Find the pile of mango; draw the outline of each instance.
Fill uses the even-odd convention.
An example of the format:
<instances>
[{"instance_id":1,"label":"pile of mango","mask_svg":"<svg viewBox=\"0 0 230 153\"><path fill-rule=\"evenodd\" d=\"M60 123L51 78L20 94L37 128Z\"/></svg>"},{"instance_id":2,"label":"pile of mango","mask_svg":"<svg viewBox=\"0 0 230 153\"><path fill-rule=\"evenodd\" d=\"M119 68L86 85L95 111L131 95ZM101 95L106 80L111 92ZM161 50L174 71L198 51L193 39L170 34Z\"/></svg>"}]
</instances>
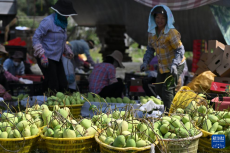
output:
<instances>
[{"instance_id":1,"label":"pile of mango","mask_svg":"<svg viewBox=\"0 0 230 153\"><path fill-rule=\"evenodd\" d=\"M71 138L82 137L91 136L95 134L97 129L97 125L96 127L91 120L92 119L84 119L80 121L77 121L71 118L70 113L70 109L69 111L68 107L61 108L60 109L58 105L55 105L53 114L49 115L48 116L49 120L48 125L44 127L42 131L44 136L48 137L61 138ZM59 116L60 114L61 116L61 117Z\"/></svg>"},{"instance_id":2,"label":"pile of mango","mask_svg":"<svg viewBox=\"0 0 230 153\"><path fill-rule=\"evenodd\" d=\"M179 115L165 116L161 118L162 119L154 123L154 131L158 134L160 138L168 139L185 138L197 135L201 132L200 131L196 129L194 124L193 124L191 116L187 114L182 114L184 115Z\"/></svg>"},{"instance_id":3,"label":"pile of mango","mask_svg":"<svg viewBox=\"0 0 230 153\"><path fill-rule=\"evenodd\" d=\"M130 103L134 104L137 103L133 100L131 100L127 97L124 97L122 100L122 98L106 97L105 99L99 96L100 95L94 95L93 97L93 94L89 93L88 92L87 97L86 99L88 99L84 101L88 101L87 100L90 102L100 102L115 103Z\"/></svg>"},{"instance_id":4,"label":"pile of mango","mask_svg":"<svg viewBox=\"0 0 230 153\"><path fill-rule=\"evenodd\" d=\"M152 100L155 104L162 105L163 105L163 101L162 101L157 98L153 96L149 97L149 96L142 97L144 96L140 96L140 102L141 104L145 104L149 101Z\"/></svg>"},{"instance_id":5,"label":"pile of mango","mask_svg":"<svg viewBox=\"0 0 230 153\"><path fill-rule=\"evenodd\" d=\"M108 114L94 115L92 119L92 120L96 126L97 124L99 129L100 128L102 132L99 135L99 140L106 144L116 147L122 148L127 147L143 147L148 146L155 142L156 138L155 134L153 131L153 124L150 122L146 120L137 119L132 116L129 112L125 111L114 111L110 114Z\"/></svg>"},{"instance_id":6,"label":"pile of mango","mask_svg":"<svg viewBox=\"0 0 230 153\"><path fill-rule=\"evenodd\" d=\"M44 114L43 115L44 110L45 110L49 111L48 106L44 105L39 106L38 103L31 108L26 108L25 112L19 112L14 114L10 113L3 113L1 117L0 128L0 138L14 138L29 137L35 135L37 135L39 131L39 128L45 125L46 125Z\"/></svg>"},{"instance_id":7,"label":"pile of mango","mask_svg":"<svg viewBox=\"0 0 230 153\"><path fill-rule=\"evenodd\" d=\"M56 95L57 96L52 96L47 98L47 100L45 104L47 104L49 106L58 105L63 106L68 105L66 106L70 105L83 104L85 101L81 99L81 94L78 92L74 93L70 96L71 95L66 95L61 92L57 92Z\"/></svg>"}]
</instances>

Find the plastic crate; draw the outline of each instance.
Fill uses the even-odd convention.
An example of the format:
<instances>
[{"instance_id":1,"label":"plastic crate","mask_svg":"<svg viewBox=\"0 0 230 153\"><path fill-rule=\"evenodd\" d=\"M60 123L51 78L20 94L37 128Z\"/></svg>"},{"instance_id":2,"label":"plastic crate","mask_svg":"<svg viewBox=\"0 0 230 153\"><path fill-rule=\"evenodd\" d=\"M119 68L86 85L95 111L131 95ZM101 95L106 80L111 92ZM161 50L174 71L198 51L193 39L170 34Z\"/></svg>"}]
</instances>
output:
<instances>
[{"instance_id":1,"label":"plastic crate","mask_svg":"<svg viewBox=\"0 0 230 153\"><path fill-rule=\"evenodd\" d=\"M18 96L20 94L28 94L30 96L43 95L43 89L42 82L35 82L32 84L28 84L12 83L8 83L8 89L9 89L12 96Z\"/></svg>"}]
</instances>

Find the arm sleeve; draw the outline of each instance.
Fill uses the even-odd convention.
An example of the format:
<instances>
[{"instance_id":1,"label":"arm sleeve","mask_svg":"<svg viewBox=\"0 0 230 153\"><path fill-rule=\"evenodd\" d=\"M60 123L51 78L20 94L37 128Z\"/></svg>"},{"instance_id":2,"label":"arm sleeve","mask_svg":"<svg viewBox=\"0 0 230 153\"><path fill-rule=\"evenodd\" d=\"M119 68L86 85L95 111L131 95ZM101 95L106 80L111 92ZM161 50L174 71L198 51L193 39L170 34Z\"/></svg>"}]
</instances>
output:
<instances>
[{"instance_id":1,"label":"arm sleeve","mask_svg":"<svg viewBox=\"0 0 230 153\"><path fill-rule=\"evenodd\" d=\"M90 55L87 56L87 60L93 67L95 64L95 63Z\"/></svg>"},{"instance_id":2,"label":"arm sleeve","mask_svg":"<svg viewBox=\"0 0 230 153\"><path fill-rule=\"evenodd\" d=\"M148 35L148 43L146 52L143 59L143 63L148 64L149 64L152 59L154 56L155 51L154 48L151 47L152 35L150 32Z\"/></svg>"},{"instance_id":3,"label":"arm sleeve","mask_svg":"<svg viewBox=\"0 0 230 153\"><path fill-rule=\"evenodd\" d=\"M181 36L179 32L175 29L172 29L170 32L170 43L172 47L174 50L175 57L172 62L173 64L178 66L181 62L183 58L185 52L184 47L181 41Z\"/></svg>"},{"instance_id":4,"label":"arm sleeve","mask_svg":"<svg viewBox=\"0 0 230 153\"><path fill-rule=\"evenodd\" d=\"M13 75L9 72L8 71L4 71L4 75L7 81L13 81L17 82L20 80L18 78Z\"/></svg>"},{"instance_id":5,"label":"arm sleeve","mask_svg":"<svg viewBox=\"0 0 230 153\"><path fill-rule=\"evenodd\" d=\"M108 72L109 84L112 84L117 82L116 75L115 77L116 73L116 69L115 68L111 66L111 67L108 68Z\"/></svg>"},{"instance_id":6,"label":"arm sleeve","mask_svg":"<svg viewBox=\"0 0 230 153\"><path fill-rule=\"evenodd\" d=\"M35 57L39 56L37 57L41 57L42 54L44 54L45 50L43 49L41 41L43 37L44 36L46 35L50 28L50 24L48 23L51 22L47 19L43 19L40 24L39 26L36 30L33 37L32 42L33 40L34 55Z\"/></svg>"},{"instance_id":7,"label":"arm sleeve","mask_svg":"<svg viewBox=\"0 0 230 153\"><path fill-rule=\"evenodd\" d=\"M8 71L11 64L10 63L9 59L6 59L4 63L3 62L3 67L5 71Z\"/></svg>"},{"instance_id":8,"label":"arm sleeve","mask_svg":"<svg viewBox=\"0 0 230 153\"><path fill-rule=\"evenodd\" d=\"M148 64L149 64L153 57L154 57L154 53L155 51L152 47L148 46L147 45L147 49L145 55L144 53L143 63Z\"/></svg>"}]
</instances>

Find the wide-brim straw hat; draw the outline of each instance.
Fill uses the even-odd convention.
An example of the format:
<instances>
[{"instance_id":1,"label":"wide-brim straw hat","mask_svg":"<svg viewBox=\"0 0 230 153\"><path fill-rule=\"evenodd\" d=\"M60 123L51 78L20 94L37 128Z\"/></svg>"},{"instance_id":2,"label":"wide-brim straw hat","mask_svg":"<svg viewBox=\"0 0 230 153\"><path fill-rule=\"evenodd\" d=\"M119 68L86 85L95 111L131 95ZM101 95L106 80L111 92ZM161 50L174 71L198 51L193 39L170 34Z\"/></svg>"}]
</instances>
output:
<instances>
[{"instance_id":1,"label":"wide-brim straw hat","mask_svg":"<svg viewBox=\"0 0 230 153\"><path fill-rule=\"evenodd\" d=\"M72 16L77 15L77 13L73 7L73 5L71 1L72 0L58 0L55 5L54 5L50 8L52 9L59 14L63 16Z\"/></svg>"},{"instance_id":2,"label":"wide-brim straw hat","mask_svg":"<svg viewBox=\"0 0 230 153\"><path fill-rule=\"evenodd\" d=\"M0 52L7 54L9 53L5 50L5 46L4 46L0 44Z\"/></svg>"},{"instance_id":3,"label":"wide-brim straw hat","mask_svg":"<svg viewBox=\"0 0 230 153\"><path fill-rule=\"evenodd\" d=\"M119 64L120 69L121 68L125 68L123 64L122 65L123 55L120 51L117 50L115 51L111 54L107 56L113 57Z\"/></svg>"}]
</instances>

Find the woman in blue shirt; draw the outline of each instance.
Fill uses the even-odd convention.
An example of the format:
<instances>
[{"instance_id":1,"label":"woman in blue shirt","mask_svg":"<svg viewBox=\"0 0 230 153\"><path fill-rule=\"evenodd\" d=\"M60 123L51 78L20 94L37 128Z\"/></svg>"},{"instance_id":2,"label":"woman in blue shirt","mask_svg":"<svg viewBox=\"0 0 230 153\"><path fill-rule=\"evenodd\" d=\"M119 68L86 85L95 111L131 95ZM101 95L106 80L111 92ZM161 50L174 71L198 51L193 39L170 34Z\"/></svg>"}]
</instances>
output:
<instances>
[{"instance_id":1,"label":"woman in blue shirt","mask_svg":"<svg viewBox=\"0 0 230 153\"><path fill-rule=\"evenodd\" d=\"M3 64L3 66L4 70L9 72L13 75L15 76L16 75L24 75L25 73L25 66L23 62L23 53L20 51L15 51L15 52L11 57L11 58L6 59Z\"/></svg>"},{"instance_id":2,"label":"woman in blue shirt","mask_svg":"<svg viewBox=\"0 0 230 153\"><path fill-rule=\"evenodd\" d=\"M44 89L46 92L48 88L54 91L59 91L64 92L68 87L68 85L61 59L63 53L67 58L72 58L73 54L70 48L66 43L67 35L67 17L74 15L78 15L74 9L71 0L59 0L52 8L55 12L42 20L38 28L37 28L33 37L34 56L37 57L38 64L41 69L43 74L45 78L44 83Z\"/></svg>"}]
</instances>

